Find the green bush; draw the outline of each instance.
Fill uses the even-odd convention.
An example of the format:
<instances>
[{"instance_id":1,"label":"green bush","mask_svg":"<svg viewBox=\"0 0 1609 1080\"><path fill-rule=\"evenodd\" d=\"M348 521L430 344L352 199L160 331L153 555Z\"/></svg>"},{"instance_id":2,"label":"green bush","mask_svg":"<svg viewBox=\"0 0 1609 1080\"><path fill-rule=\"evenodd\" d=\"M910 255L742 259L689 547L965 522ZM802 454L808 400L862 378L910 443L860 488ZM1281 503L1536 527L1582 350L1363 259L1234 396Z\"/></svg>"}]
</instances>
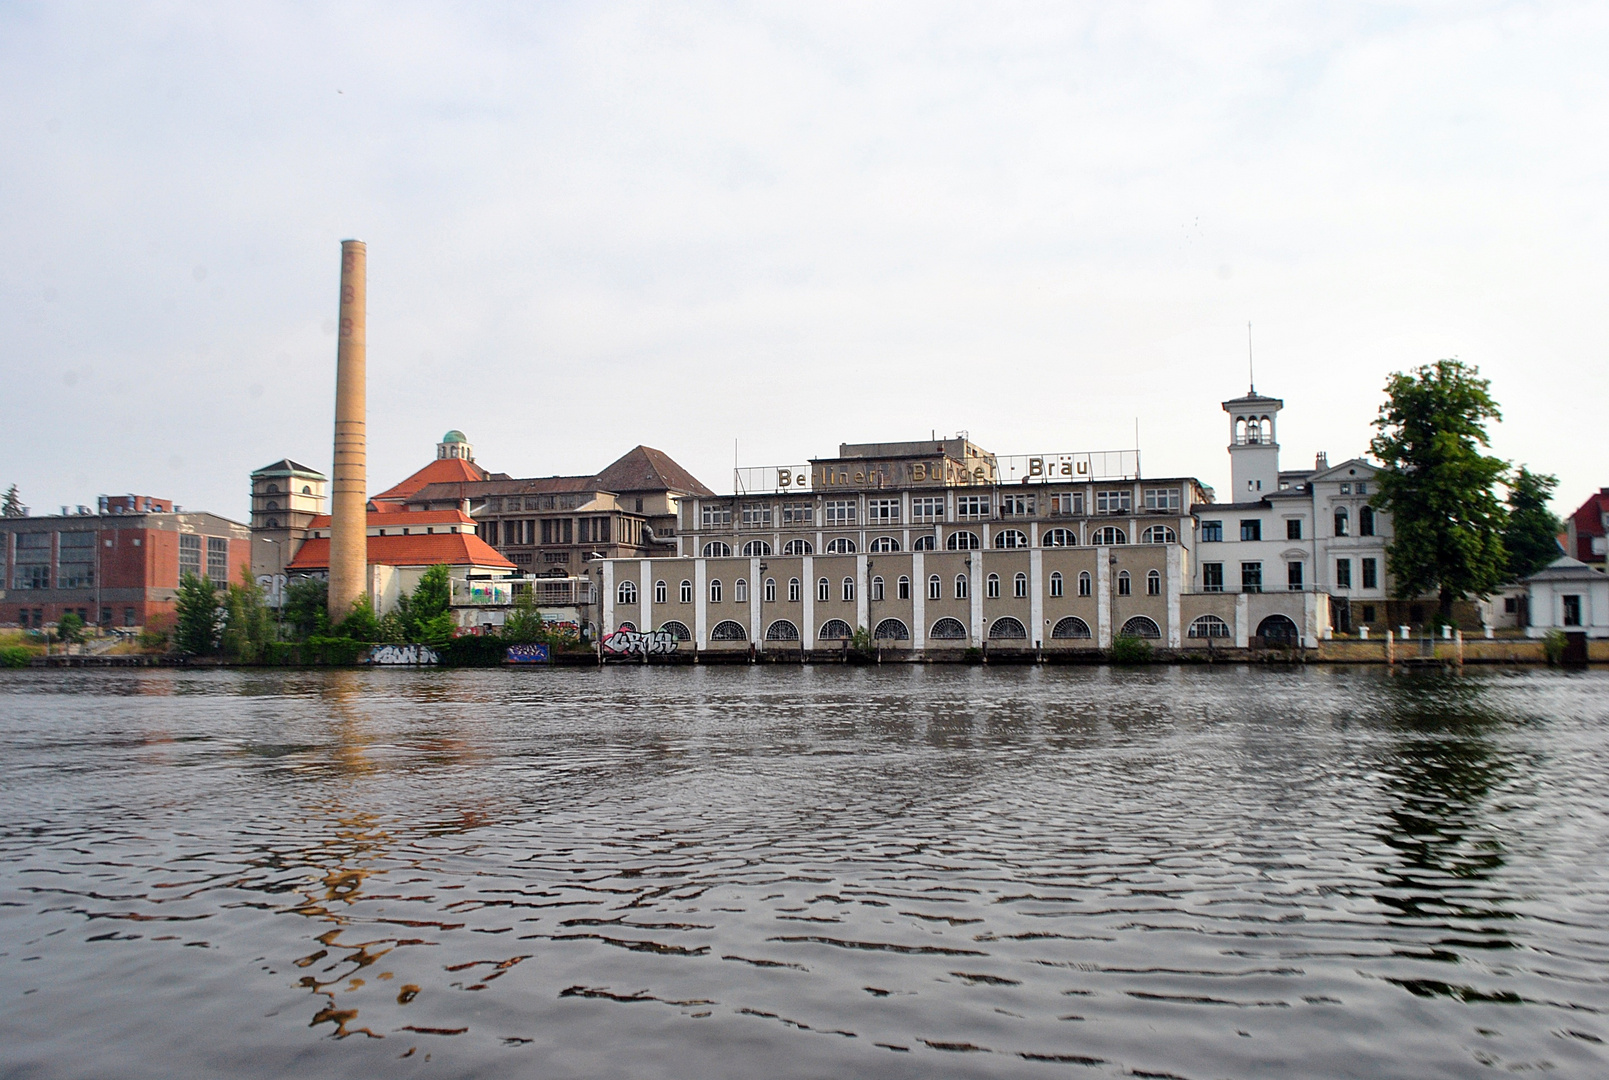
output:
<instances>
[{"instance_id":1,"label":"green bush","mask_svg":"<svg viewBox=\"0 0 1609 1080\"><path fill-rule=\"evenodd\" d=\"M466 634L429 646L436 650L444 666L467 667L494 667L503 664L509 641L497 635L476 635Z\"/></svg>"},{"instance_id":2,"label":"green bush","mask_svg":"<svg viewBox=\"0 0 1609 1080\"><path fill-rule=\"evenodd\" d=\"M345 637L314 635L308 639L300 653L301 662L337 666L353 666L372 648L370 643Z\"/></svg>"},{"instance_id":3,"label":"green bush","mask_svg":"<svg viewBox=\"0 0 1609 1080\"><path fill-rule=\"evenodd\" d=\"M1542 639L1542 648L1545 661L1551 666L1557 666L1562 663L1567 641L1563 631L1555 629L1548 632Z\"/></svg>"},{"instance_id":4,"label":"green bush","mask_svg":"<svg viewBox=\"0 0 1609 1080\"><path fill-rule=\"evenodd\" d=\"M24 646L0 646L0 667L13 668L27 667L34 651Z\"/></svg>"},{"instance_id":5,"label":"green bush","mask_svg":"<svg viewBox=\"0 0 1609 1080\"><path fill-rule=\"evenodd\" d=\"M1118 635L1114 639L1110 655L1111 662L1115 664L1134 665L1150 663L1153 657L1152 647L1147 640L1129 635Z\"/></svg>"}]
</instances>

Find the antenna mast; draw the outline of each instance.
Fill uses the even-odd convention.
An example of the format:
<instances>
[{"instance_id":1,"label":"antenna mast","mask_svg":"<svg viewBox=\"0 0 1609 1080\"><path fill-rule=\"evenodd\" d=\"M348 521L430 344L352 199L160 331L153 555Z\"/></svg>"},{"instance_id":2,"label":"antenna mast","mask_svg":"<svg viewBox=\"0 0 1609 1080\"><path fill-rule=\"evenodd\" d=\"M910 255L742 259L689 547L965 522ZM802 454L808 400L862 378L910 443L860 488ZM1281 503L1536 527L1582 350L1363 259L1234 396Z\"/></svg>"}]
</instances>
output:
<instances>
[{"instance_id":1,"label":"antenna mast","mask_svg":"<svg viewBox=\"0 0 1609 1080\"><path fill-rule=\"evenodd\" d=\"M1254 359L1252 345L1252 325L1249 320L1247 325L1248 333L1248 367L1250 394L1255 395Z\"/></svg>"}]
</instances>

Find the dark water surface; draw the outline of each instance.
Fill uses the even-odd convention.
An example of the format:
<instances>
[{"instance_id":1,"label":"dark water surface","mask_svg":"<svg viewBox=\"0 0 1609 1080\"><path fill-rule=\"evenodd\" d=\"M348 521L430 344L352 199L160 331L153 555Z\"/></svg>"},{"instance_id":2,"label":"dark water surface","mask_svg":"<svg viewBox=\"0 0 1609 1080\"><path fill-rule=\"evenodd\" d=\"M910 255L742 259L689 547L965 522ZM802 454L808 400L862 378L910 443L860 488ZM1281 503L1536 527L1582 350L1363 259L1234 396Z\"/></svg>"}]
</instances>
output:
<instances>
[{"instance_id":1,"label":"dark water surface","mask_svg":"<svg viewBox=\"0 0 1609 1080\"><path fill-rule=\"evenodd\" d=\"M1464 1077L1492 1072L1609 1077L1608 675L1537 672L1415 676L1346 669L899 668L726 668L489 672L22 672L0 675L0 1071L6 1077L312 1076L729 1077Z\"/></svg>"}]
</instances>

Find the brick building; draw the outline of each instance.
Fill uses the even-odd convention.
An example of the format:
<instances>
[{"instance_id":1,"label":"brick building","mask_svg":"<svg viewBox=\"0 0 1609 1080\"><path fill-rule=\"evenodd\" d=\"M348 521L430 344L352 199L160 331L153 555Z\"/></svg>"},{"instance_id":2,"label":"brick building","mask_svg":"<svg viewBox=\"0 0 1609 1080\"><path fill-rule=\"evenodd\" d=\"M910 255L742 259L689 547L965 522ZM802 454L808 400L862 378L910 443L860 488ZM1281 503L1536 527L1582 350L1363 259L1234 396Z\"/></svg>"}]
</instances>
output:
<instances>
[{"instance_id":1,"label":"brick building","mask_svg":"<svg viewBox=\"0 0 1609 1080\"><path fill-rule=\"evenodd\" d=\"M0 558L5 570L0 585L0 625L43 628L70 611L101 627L137 628L170 624L174 614L174 599L181 575L188 571L222 586L241 581L251 562L251 535L246 526L210 513L186 513L167 499L130 495L101 497L96 513L83 506L74 512L51 516L0 519Z\"/></svg>"},{"instance_id":2,"label":"brick building","mask_svg":"<svg viewBox=\"0 0 1609 1080\"><path fill-rule=\"evenodd\" d=\"M1566 521L1566 531L1568 554L1573 558L1589 565L1606 563L1606 536L1609 532L1609 488L1604 488L1588 498Z\"/></svg>"}]
</instances>

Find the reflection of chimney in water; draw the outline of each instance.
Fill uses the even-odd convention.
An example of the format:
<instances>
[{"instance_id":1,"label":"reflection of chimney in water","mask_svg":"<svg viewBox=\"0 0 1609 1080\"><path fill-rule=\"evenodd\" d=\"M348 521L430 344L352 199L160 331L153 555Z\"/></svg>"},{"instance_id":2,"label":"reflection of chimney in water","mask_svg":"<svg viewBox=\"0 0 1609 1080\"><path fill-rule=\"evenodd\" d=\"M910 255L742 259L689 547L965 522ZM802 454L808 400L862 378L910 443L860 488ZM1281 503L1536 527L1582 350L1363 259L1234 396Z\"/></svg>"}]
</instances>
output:
<instances>
[{"instance_id":1,"label":"reflection of chimney in water","mask_svg":"<svg viewBox=\"0 0 1609 1080\"><path fill-rule=\"evenodd\" d=\"M367 590L366 505L366 245L359 240L342 241L342 257L330 536L328 609L332 623L340 623Z\"/></svg>"}]
</instances>

